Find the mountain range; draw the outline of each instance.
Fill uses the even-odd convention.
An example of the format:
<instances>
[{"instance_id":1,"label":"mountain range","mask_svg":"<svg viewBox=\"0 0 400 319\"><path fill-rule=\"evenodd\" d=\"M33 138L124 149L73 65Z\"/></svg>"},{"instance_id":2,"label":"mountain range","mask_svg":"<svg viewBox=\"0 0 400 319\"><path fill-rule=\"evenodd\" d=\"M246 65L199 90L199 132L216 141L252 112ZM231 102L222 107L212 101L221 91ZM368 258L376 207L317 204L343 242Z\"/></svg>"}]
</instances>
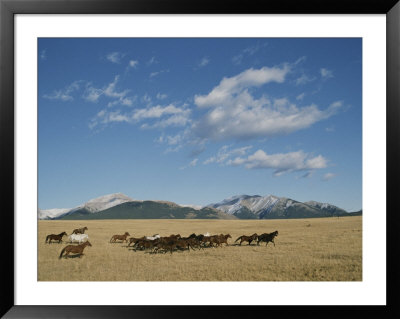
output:
<instances>
[{"instance_id":1,"label":"mountain range","mask_svg":"<svg viewBox=\"0 0 400 319\"><path fill-rule=\"evenodd\" d=\"M349 213L342 209L331 204L313 201L301 202L288 198L271 195L263 196L238 195L225 199L220 202L207 205L201 208L193 205L179 205L175 203L167 201L149 200L141 200L133 199L121 193L117 193L99 197L91 200L74 208L51 209L45 210L38 209L38 218L48 220L59 219L63 220L92 219L271 219L304 218L361 215L362 211Z\"/></svg>"}]
</instances>

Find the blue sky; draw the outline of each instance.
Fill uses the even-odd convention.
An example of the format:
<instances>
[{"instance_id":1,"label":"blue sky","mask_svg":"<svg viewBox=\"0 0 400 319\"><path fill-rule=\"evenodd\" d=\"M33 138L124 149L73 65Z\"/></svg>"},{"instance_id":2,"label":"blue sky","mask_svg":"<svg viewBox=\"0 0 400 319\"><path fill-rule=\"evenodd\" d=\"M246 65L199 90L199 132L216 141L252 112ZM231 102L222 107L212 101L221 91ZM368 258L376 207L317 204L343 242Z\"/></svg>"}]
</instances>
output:
<instances>
[{"instance_id":1,"label":"blue sky","mask_svg":"<svg viewBox=\"0 0 400 319\"><path fill-rule=\"evenodd\" d=\"M90 199L107 194L121 192L135 199L169 200L181 204L206 205L237 194L285 196L299 201L313 200L330 203L350 211L362 209L362 41L358 38L180 38L80 38L39 38L38 43L38 187L39 209L72 208Z\"/></svg>"}]
</instances>

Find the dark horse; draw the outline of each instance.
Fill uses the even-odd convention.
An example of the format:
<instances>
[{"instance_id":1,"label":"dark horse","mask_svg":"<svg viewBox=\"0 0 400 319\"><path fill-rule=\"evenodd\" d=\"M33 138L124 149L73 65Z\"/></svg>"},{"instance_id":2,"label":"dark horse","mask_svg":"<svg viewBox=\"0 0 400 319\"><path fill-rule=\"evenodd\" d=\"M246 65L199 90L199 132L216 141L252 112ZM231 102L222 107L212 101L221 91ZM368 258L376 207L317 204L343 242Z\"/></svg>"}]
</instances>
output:
<instances>
[{"instance_id":1,"label":"dark horse","mask_svg":"<svg viewBox=\"0 0 400 319\"><path fill-rule=\"evenodd\" d=\"M278 231L277 230L271 233L264 233L258 236L257 245L259 245L259 243L263 241L266 242L266 247L268 244L268 242L272 242L274 245L275 247L274 238L278 235Z\"/></svg>"},{"instance_id":2,"label":"dark horse","mask_svg":"<svg viewBox=\"0 0 400 319\"><path fill-rule=\"evenodd\" d=\"M46 239L45 243L49 242L49 244L50 244L52 240L57 241L58 241L58 243L62 242L62 238L64 235L67 236L67 233L65 232L63 232L57 235L55 234L51 234L46 237Z\"/></svg>"},{"instance_id":3,"label":"dark horse","mask_svg":"<svg viewBox=\"0 0 400 319\"><path fill-rule=\"evenodd\" d=\"M127 232L124 233L126 234L120 235L113 235L110 240L110 244L112 242L116 242L116 240L122 240L122 242L128 242L127 237L131 235Z\"/></svg>"},{"instance_id":4,"label":"dark horse","mask_svg":"<svg viewBox=\"0 0 400 319\"><path fill-rule=\"evenodd\" d=\"M77 229L74 229L72 233L73 234L84 234L86 229L87 231L88 229L85 225L85 227Z\"/></svg>"},{"instance_id":5,"label":"dark horse","mask_svg":"<svg viewBox=\"0 0 400 319\"><path fill-rule=\"evenodd\" d=\"M64 257L68 256L71 253L79 254L79 257L80 259L83 254L84 256L83 251L86 246L92 246L89 241L87 241L79 245L69 245L63 248L59 256L59 259L61 259L63 255L64 251L65 253Z\"/></svg>"},{"instance_id":6,"label":"dark horse","mask_svg":"<svg viewBox=\"0 0 400 319\"><path fill-rule=\"evenodd\" d=\"M141 241L146 239L146 237L144 236L140 238L137 238L133 237L129 238L129 242L128 246L129 248L131 244L134 243L135 246L137 242Z\"/></svg>"},{"instance_id":7,"label":"dark horse","mask_svg":"<svg viewBox=\"0 0 400 319\"><path fill-rule=\"evenodd\" d=\"M240 240L240 244L238 245L241 245L243 241L248 241L250 246L251 242L257 240L258 235L257 234L257 233L252 234L254 235L248 236L243 235L239 237L235 240L236 243L239 239Z\"/></svg>"}]
</instances>

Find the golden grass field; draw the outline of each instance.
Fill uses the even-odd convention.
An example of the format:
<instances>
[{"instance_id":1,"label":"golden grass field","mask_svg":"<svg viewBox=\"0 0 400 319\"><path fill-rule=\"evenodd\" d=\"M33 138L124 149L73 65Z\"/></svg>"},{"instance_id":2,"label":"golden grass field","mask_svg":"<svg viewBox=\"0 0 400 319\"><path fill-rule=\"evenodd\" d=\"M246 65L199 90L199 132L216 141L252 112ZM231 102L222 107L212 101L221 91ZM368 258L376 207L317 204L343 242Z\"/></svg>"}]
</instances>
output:
<instances>
[{"instance_id":1,"label":"golden grass field","mask_svg":"<svg viewBox=\"0 0 400 319\"><path fill-rule=\"evenodd\" d=\"M112 220L38 221L38 281L44 281L362 281L362 216L335 218L264 220ZM232 238L227 240L230 246L219 248L207 248L203 250L151 254L146 251L133 251L126 247L126 243L108 243L113 234L123 234L126 230L133 237L149 236L158 233L162 236L178 233L185 237L192 233L231 234ZM76 228L88 226L87 234L93 247L85 247L83 258L58 258L62 248L66 246L67 237L63 237L64 243L45 244L45 239L48 234L57 234L65 231L69 234ZM265 243L248 246L246 242L241 246L233 245L236 238L242 235L268 233L279 230L279 234L275 239L276 247L270 242L266 248Z\"/></svg>"}]
</instances>

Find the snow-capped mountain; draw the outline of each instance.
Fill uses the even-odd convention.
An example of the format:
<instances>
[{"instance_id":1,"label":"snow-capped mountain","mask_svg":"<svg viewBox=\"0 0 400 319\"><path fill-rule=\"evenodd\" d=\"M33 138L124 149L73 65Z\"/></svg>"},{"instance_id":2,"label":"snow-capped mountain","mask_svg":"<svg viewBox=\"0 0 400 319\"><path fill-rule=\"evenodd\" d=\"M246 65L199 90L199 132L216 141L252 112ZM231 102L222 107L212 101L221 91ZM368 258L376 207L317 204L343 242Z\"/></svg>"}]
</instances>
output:
<instances>
[{"instance_id":1,"label":"snow-capped mountain","mask_svg":"<svg viewBox=\"0 0 400 319\"><path fill-rule=\"evenodd\" d=\"M139 200L133 199L121 193L116 193L99 197L88 201L83 204L71 209L67 208L59 209L38 210L38 219L114 219L151 218L149 219L166 218L235 219L267 219L290 218L299 218L322 217L352 215L361 215L361 212L348 213L344 210L330 204L313 201L309 201L303 203L289 198L270 195L265 196L253 195L238 195L225 199L218 203L210 204L202 208L194 205L179 205L173 202L162 200Z\"/></svg>"},{"instance_id":2,"label":"snow-capped mountain","mask_svg":"<svg viewBox=\"0 0 400 319\"><path fill-rule=\"evenodd\" d=\"M277 196L269 195L264 197L257 195L252 196L248 195L237 195L224 200L218 203L208 205L206 206L216 208L225 212L229 214L236 214L244 208L249 210L254 213L259 212L263 210L266 211L270 211L274 206L279 199Z\"/></svg>"},{"instance_id":3,"label":"snow-capped mountain","mask_svg":"<svg viewBox=\"0 0 400 319\"><path fill-rule=\"evenodd\" d=\"M178 219L236 219L237 217L230 215L209 207L201 208L202 207L193 208L194 205L179 205L173 202L162 200L135 200L121 193L102 196L91 200L83 204L71 209L60 209L38 210L39 219L85 220L106 219L167 219L171 218Z\"/></svg>"},{"instance_id":4,"label":"snow-capped mountain","mask_svg":"<svg viewBox=\"0 0 400 319\"><path fill-rule=\"evenodd\" d=\"M218 209L229 214L234 215L240 218L273 219L271 218L294 218L321 217L346 214L346 211L330 204L311 201L303 203L289 198L279 197L272 195L262 196L256 195L252 196L246 195L240 195L231 197L220 202L208 205L206 206Z\"/></svg>"},{"instance_id":5,"label":"snow-capped mountain","mask_svg":"<svg viewBox=\"0 0 400 319\"><path fill-rule=\"evenodd\" d=\"M66 213L70 211L72 209L68 208L59 209L55 208L57 209L51 209L43 210L39 209L38 212L38 218L41 219L53 219Z\"/></svg>"},{"instance_id":6,"label":"snow-capped mountain","mask_svg":"<svg viewBox=\"0 0 400 319\"><path fill-rule=\"evenodd\" d=\"M304 203L310 206L315 207L322 210L329 212L333 214L336 214L341 212L345 212L344 210L334 205L327 203L322 203L314 201L308 201Z\"/></svg>"},{"instance_id":7,"label":"snow-capped mountain","mask_svg":"<svg viewBox=\"0 0 400 319\"><path fill-rule=\"evenodd\" d=\"M83 211L87 213L95 213L115 206L126 202L135 201L135 200L121 193L115 193L106 195L93 199L92 199L85 203L74 208L66 209L52 209L44 210L38 209L38 215L39 219L52 219L59 218L63 216L71 214L78 211Z\"/></svg>"},{"instance_id":8,"label":"snow-capped mountain","mask_svg":"<svg viewBox=\"0 0 400 319\"><path fill-rule=\"evenodd\" d=\"M92 213L110 208L117 205L127 202L133 201L135 200L121 193L114 193L116 194L112 194L106 195L90 200L83 205L83 207L87 209Z\"/></svg>"}]
</instances>

